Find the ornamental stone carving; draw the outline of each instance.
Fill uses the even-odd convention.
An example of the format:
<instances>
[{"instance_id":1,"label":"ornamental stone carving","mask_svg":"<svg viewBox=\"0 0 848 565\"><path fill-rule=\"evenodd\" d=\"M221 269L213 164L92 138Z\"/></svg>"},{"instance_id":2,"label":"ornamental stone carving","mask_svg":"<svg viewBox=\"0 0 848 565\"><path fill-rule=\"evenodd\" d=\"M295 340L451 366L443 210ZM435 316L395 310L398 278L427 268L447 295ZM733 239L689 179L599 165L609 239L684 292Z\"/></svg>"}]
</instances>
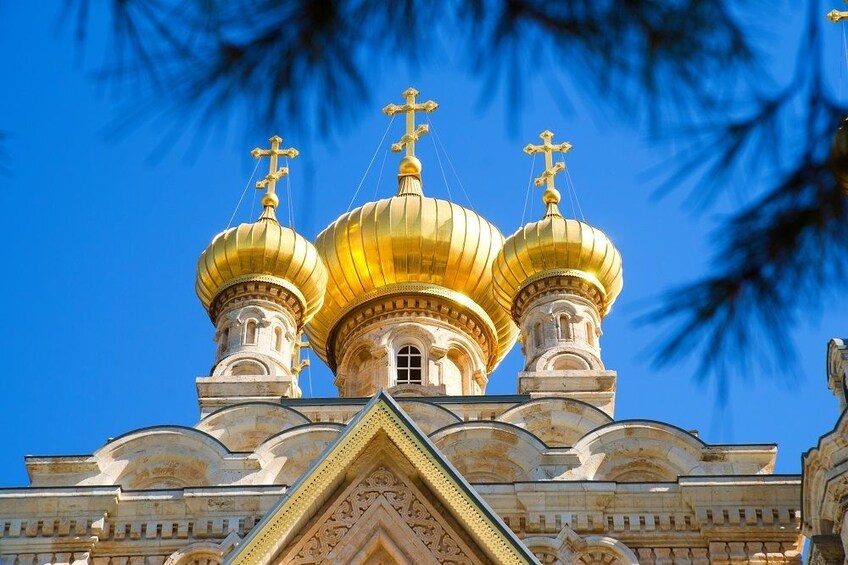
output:
<instances>
[{"instance_id":1,"label":"ornamental stone carving","mask_svg":"<svg viewBox=\"0 0 848 565\"><path fill-rule=\"evenodd\" d=\"M409 485L388 467L379 466L364 477L339 501L335 503L329 516L312 528L302 541L284 552L282 562L296 564L324 563L332 561L331 556L337 552L337 546L352 542L347 538L356 537L350 532L362 520L373 519L373 516L366 516L371 508L381 506L392 509L403 524L409 529L405 532L391 532L396 537L417 539L426 547L435 563L469 565L479 562L422 497L420 493ZM364 541L357 539L353 543Z\"/></svg>"}]
</instances>

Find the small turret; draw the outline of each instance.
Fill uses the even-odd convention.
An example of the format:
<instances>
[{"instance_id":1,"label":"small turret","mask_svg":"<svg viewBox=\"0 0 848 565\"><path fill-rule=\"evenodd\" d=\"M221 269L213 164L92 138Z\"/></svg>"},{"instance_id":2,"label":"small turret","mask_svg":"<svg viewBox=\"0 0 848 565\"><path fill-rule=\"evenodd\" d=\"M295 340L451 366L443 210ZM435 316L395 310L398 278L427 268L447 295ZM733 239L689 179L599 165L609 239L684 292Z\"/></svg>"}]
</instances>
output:
<instances>
[{"instance_id":1,"label":"small turret","mask_svg":"<svg viewBox=\"0 0 848 565\"><path fill-rule=\"evenodd\" d=\"M269 150L253 149L254 158L270 157L269 174L256 185L267 190L262 200L263 212L256 222L237 226L218 234L200 256L197 267L196 292L216 328L215 338L217 349L212 375L197 380L202 412L249 400L277 400L282 397L298 398L302 395L298 383L299 361L296 354L300 346L299 339L302 328L321 308L327 283L327 273L314 245L290 228L279 225L275 211L279 201L275 191L276 181L288 173L287 167L277 168L278 156L295 157L299 153L294 148L280 149L281 138L274 136Z\"/></svg>"}]
</instances>

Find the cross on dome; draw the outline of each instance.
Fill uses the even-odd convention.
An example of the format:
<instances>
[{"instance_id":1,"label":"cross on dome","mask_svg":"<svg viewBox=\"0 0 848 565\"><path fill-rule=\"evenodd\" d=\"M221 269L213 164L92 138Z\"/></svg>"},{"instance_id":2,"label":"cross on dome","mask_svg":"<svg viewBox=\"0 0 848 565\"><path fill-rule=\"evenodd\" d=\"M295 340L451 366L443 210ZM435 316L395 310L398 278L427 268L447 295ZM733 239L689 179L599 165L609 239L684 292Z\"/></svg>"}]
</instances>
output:
<instances>
[{"instance_id":1,"label":"cross on dome","mask_svg":"<svg viewBox=\"0 0 848 565\"><path fill-rule=\"evenodd\" d=\"M275 193L276 183L279 179L287 175L289 171L287 166L278 168L278 157L282 156L290 158L294 158L299 155L299 151L293 147L285 149L279 149L283 139L276 135L268 139L271 145L270 149L262 149L258 147L254 148L251 152L252 156L257 159L264 157L270 157L269 168L268 174L261 180L256 183L256 189L261 189L266 188L266 193L262 200L263 207L277 208L279 200Z\"/></svg>"},{"instance_id":2,"label":"cross on dome","mask_svg":"<svg viewBox=\"0 0 848 565\"><path fill-rule=\"evenodd\" d=\"M411 87L401 94L406 100L406 104L400 106L392 103L389 104L383 108L383 112L389 116L393 116L400 113L406 114L406 131L398 143L392 144L391 149L394 152L399 152L405 147L407 157L415 157L415 144L421 135L429 132L429 126L426 124L421 124L416 129L415 122L415 112L422 111L429 113L435 111L439 106L436 102L429 100L423 103L416 103L416 98L420 93L415 88Z\"/></svg>"},{"instance_id":3,"label":"cross on dome","mask_svg":"<svg viewBox=\"0 0 848 565\"><path fill-rule=\"evenodd\" d=\"M529 144L522 149L529 155L533 155L539 153L544 153L545 161L545 169L542 175L533 180L536 186L541 186L546 183L547 187L543 195L543 200L546 204L555 206L560 200L560 195L555 187L554 178L560 171L564 170L565 166L563 162L553 163L553 152L557 151L564 154L569 151L572 147L571 143L565 142L557 144L552 144L553 132L546 130L539 135L544 142L540 145ZM549 210L551 214L555 210ZM557 216L560 213L556 211Z\"/></svg>"}]
</instances>

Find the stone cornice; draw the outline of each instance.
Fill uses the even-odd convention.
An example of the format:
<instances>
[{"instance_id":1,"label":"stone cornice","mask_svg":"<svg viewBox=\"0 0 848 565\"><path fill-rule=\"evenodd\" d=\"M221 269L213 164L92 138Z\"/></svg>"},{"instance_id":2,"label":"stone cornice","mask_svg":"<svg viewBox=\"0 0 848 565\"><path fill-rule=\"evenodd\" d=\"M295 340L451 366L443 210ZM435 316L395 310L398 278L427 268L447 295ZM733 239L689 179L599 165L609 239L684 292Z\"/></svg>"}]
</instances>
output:
<instances>
[{"instance_id":1,"label":"stone cornice","mask_svg":"<svg viewBox=\"0 0 848 565\"><path fill-rule=\"evenodd\" d=\"M292 289L269 280L244 280L230 285L217 293L209 308L209 316L216 325L219 317L224 311L244 305L250 302L263 301L288 310L293 316L298 329L303 326L304 306L303 299Z\"/></svg>"}]
</instances>

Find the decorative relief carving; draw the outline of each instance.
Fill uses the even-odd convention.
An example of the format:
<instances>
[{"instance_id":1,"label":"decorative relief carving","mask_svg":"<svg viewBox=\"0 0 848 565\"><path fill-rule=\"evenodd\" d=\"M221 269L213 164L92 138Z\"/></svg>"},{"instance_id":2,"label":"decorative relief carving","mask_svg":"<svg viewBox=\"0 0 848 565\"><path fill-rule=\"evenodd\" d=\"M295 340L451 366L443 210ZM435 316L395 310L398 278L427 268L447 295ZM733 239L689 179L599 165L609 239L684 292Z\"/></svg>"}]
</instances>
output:
<instances>
[{"instance_id":1,"label":"decorative relief carving","mask_svg":"<svg viewBox=\"0 0 848 565\"><path fill-rule=\"evenodd\" d=\"M576 556L573 562L576 565L625 565L620 559L618 555L611 551L601 548L592 548L592 549Z\"/></svg>"},{"instance_id":2,"label":"decorative relief carving","mask_svg":"<svg viewBox=\"0 0 848 565\"><path fill-rule=\"evenodd\" d=\"M340 543L365 512L382 498L412 530L417 538L431 551L433 557L440 563L462 565L470 565L474 562L445 528L429 510L424 502L399 478L388 468L380 466L367 475L346 498L339 503L329 518L315 531L311 537L301 544L298 553L287 562L301 564L320 563L324 561L336 545Z\"/></svg>"}]
</instances>

